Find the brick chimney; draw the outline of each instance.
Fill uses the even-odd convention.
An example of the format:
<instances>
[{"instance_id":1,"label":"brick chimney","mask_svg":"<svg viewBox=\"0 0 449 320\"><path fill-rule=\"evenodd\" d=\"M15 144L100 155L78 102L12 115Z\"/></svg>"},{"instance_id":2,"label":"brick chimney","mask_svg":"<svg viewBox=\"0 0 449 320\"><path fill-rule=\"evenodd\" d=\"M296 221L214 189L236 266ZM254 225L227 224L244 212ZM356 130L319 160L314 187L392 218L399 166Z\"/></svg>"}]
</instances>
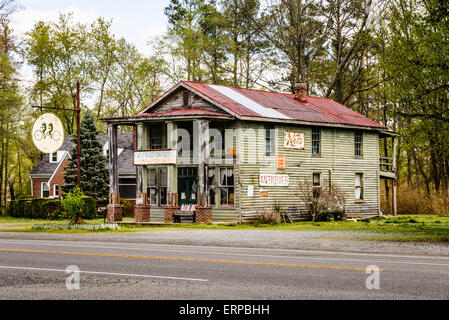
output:
<instances>
[{"instance_id":1,"label":"brick chimney","mask_svg":"<svg viewBox=\"0 0 449 320\"><path fill-rule=\"evenodd\" d=\"M307 84L305 83L297 83L299 84L295 84L294 91L295 89L295 99L299 100L301 102L307 102Z\"/></svg>"}]
</instances>

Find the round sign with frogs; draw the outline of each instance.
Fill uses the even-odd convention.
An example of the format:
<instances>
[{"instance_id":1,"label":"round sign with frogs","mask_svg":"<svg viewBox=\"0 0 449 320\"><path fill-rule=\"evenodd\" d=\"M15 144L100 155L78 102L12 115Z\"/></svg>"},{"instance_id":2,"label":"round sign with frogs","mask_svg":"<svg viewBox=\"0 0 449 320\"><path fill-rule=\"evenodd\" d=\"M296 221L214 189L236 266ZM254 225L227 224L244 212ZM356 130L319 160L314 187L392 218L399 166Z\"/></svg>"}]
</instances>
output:
<instances>
[{"instance_id":1,"label":"round sign with frogs","mask_svg":"<svg viewBox=\"0 0 449 320\"><path fill-rule=\"evenodd\" d=\"M64 135L63 126L59 118L55 114L47 113L40 116L35 122L32 131L32 135L33 141L37 148L41 151L45 153L53 153L57 151L62 145L64 140Z\"/></svg>"}]
</instances>

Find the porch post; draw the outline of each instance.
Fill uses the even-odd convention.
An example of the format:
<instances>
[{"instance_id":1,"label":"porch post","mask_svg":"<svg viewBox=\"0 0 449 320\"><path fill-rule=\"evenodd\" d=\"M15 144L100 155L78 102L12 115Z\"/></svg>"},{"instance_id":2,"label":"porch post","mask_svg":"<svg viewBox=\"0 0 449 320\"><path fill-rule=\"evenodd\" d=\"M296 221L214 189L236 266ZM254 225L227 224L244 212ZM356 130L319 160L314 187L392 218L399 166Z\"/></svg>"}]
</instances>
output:
<instances>
[{"instance_id":1,"label":"porch post","mask_svg":"<svg viewBox=\"0 0 449 320\"><path fill-rule=\"evenodd\" d=\"M392 159L393 168L393 172L395 176L393 180L393 215L397 217L397 165L396 156L398 140L393 135L392 140L393 148L392 153L393 161Z\"/></svg>"},{"instance_id":2,"label":"porch post","mask_svg":"<svg viewBox=\"0 0 449 320\"><path fill-rule=\"evenodd\" d=\"M177 192L177 179L176 164L172 164L167 166L167 172L168 196L169 194L168 204L176 206L177 204L177 200L178 196ZM166 121L167 131L167 150L177 150L177 135L176 124L172 121Z\"/></svg>"},{"instance_id":3,"label":"porch post","mask_svg":"<svg viewBox=\"0 0 449 320\"><path fill-rule=\"evenodd\" d=\"M197 142L198 148L198 162L199 166L198 171L198 204L196 212L196 222L210 222L212 219L212 215L211 208L207 206L207 200L206 179L207 175L205 170L209 163L209 120L194 120L194 129L196 129L198 138Z\"/></svg>"},{"instance_id":4,"label":"porch post","mask_svg":"<svg viewBox=\"0 0 449 320\"><path fill-rule=\"evenodd\" d=\"M107 214L108 222L121 221L122 219L122 207L120 204L120 200L118 178L118 174L117 159L118 155L117 136L117 125L113 124L108 126L108 133L109 155L109 171L110 179L109 200L109 204L107 208Z\"/></svg>"},{"instance_id":5,"label":"porch post","mask_svg":"<svg viewBox=\"0 0 449 320\"><path fill-rule=\"evenodd\" d=\"M136 222L150 222L150 206L148 200L148 196L146 190L146 184L147 186L146 177L146 167L139 165L136 169L136 204L134 213L134 217ZM137 150L140 151L146 148L146 133L142 122L137 124Z\"/></svg>"}]
</instances>

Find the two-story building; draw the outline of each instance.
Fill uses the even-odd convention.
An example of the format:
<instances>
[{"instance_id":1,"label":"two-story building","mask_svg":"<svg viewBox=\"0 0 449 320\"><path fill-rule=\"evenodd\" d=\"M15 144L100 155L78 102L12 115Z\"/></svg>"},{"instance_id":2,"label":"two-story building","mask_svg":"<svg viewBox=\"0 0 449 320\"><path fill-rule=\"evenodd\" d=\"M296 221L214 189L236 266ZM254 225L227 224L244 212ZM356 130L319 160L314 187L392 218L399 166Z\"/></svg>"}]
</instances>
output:
<instances>
[{"instance_id":1,"label":"two-story building","mask_svg":"<svg viewBox=\"0 0 449 320\"><path fill-rule=\"evenodd\" d=\"M137 149L134 154L134 164L137 168L136 221L173 221L172 214L183 204L196 204L197 221L249 221L263 209L276 207L294 213L298 219L307 217L307 209L295 192L300 182L306 180L311 181L316 188L331 183L338 185L346 195L346 214L366 217L380 215L380 179L395 179L395 158L380 160L379 139L390 138L393 143L396 135L380 124L330 99L308 96L305 84L298 85L294 94L246 89L220 85L181 81L133 116L103 119L108 124L111 178L109 220L121 220L121 210L118 203L119 195L117 164L117 126L135 126L137 134Z\"/></svg>"}]
</instances>

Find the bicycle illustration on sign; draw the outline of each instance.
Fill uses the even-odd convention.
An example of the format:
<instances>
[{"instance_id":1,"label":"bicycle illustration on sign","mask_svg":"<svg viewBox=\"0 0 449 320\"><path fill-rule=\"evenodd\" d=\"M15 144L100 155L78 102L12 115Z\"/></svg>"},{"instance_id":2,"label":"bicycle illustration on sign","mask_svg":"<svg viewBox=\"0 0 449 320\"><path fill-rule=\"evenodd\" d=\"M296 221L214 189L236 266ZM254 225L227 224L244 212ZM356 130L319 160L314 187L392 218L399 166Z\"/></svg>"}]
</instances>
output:
<instances>
[{"instance_id":1,"label":"bicycle illustration on sign","mask_svg":"<svg viewBox=\"0 0 449 320\"><path fill-rule=\"evenodd\" d=\"M61 137L61 133L57 130L54 130L54 126L53 123L44 123L46 122L42 123L41 128L40 130L36 130L34 134L34 138L38 141L40 141L47 138L55 140L55 141L59 141Z\"/></svg>"}]
</instances>

